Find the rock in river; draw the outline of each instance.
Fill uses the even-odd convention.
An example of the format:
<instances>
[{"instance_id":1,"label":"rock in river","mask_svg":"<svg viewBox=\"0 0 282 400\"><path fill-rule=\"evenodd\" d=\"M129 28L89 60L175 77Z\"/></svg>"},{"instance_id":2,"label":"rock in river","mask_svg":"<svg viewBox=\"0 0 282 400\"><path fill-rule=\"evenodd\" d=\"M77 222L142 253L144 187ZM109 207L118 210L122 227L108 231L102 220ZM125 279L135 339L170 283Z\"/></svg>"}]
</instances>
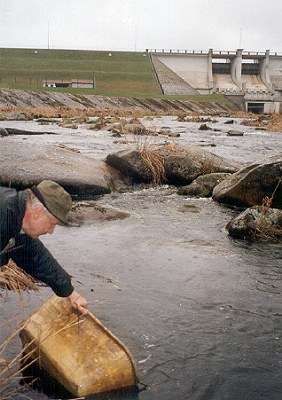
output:
<instances>
[{"instance_id":1,"label":"rock in river","mask_svg":"<svg viewBox=\"0 0 282 400\"><path fill-rule=\"evenodd\" d=\"M259 206L255 206L247 209L239 215L231 220L226 226L226 228L231 236L236 238L245 239L258 238L266 239L275 237L276 238L282 237L282 211L278 209L261 207Z\"/></svg>"},{"instance_id":2,"label":"rock in river","mask_svg":"<svg viewBox=\"0 0 282 400\"><path fill-rule=\"evenodd\" d=\"M212 196L214 200L230 205L247 207L255 205L261 205L266 197L273 198L271 206L280 209L282 208L282 155L270 157L259 163L255 163L247 166L220 183L214 188Z\"/></svg>"},{"instance_id":3,"label":"rock in river","mask_svg":"<svg viewBox=\"0 0 282 400\"><path fill-rule=\"evenodd\" d=\"M134 182L151 182L154 177L154 169L160 168L163 164L163 173L166 183L178 186L190 184L195 178L201 175L218 172L229 173L233 173L239 170L241 165L237 163L216 155L196 146L179 147L173 144L159 145L152 149L133 150L121 151L107 156L106 162L126 175L132 177Z\"/></svg>"},{"instance_id":4,"label":"rock in river","mask_svg":"<svg viewBox=\"0 0 282 400\"><path fill-rule=\"evenodd\" d=\"M122 185L117 172L102 161L93 159L83 155L55 145L49 145L35 144L30 141L17 141L9 137L1 138L0 179L0 184L19 188L20 189L39 183L42 179L50 179L55 181L62 185L75 198L90 198L110 192L113 187L120 183Z\"/></svg>"},{"instance_id":5,"label":"rock in river","mask_svg":"<svg viewBox=\"0 0 282 400\"><path fill-rule=\"evenodd\" d=\"M180 187L178 191L178 194L183 195L201 197L210 197L212 194L213 188L217 185L223 180L227 177L231 175L227 173L212 173L210 174L202 175L198 177L189 185Z\"/></svg>"}]
</instances>

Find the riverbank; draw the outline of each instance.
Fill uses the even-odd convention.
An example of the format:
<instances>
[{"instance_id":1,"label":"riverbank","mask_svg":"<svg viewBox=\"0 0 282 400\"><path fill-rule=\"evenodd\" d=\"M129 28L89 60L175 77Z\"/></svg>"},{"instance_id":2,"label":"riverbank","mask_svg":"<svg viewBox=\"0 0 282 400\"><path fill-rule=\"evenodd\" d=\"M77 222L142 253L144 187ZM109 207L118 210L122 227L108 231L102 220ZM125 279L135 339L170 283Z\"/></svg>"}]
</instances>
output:
<instances>
[{"instance_id":1,"label":"riverbank","mask_svg":"<svg viewBox=\"0 0 282 400\"><path fill-rule=\"evenodd\" d=\"M201 96L202 100L197 101L164 99L147 99L123 97L107 97L92 95L76 95L68 93L52 92L43 92L19 90L0 89L0 121L10 120L25 121L29 121L40 118L61 118L67 120L68 123L77 123L86 122L88 117L103 117L107 116L121 118L127 117L140 118L147 116L164 116L173 115L178 117L181 122L189 121L191 116L196 118L199 116L213 116L235 118L243 119L242 124L246 126L254 127L254 129L278 132L282 132L282 114L268 114L258 115L242 111L237 106L226 99L226 101L209 101L210 96Z\"/></svg>"},{"instance_id":2,"label":"riverbank","mask_svg":"<svg viewBox=\"0 0 282 400\"><path fill-rule=\"evenodd\" d=\"M42 115L46 116L51 113L57 111L61 112L67 109L78 114L84 112L89 114L98 113L108 113L109 115L115 113L120 113L124 115L127 113L137 113L141 114L148 113L156 114L160 113L168 115L180 113L221 114L225 115L239 110L237 106L226 99L224 101L224 96L201 96L201 100L196 101L155 98L108 97L93 95L82 95L58 92L29 91L13 89L0 89L0 111L4 112L13 110L20 111L35 109L39 110Z\"/></svg>"}]
</instances>

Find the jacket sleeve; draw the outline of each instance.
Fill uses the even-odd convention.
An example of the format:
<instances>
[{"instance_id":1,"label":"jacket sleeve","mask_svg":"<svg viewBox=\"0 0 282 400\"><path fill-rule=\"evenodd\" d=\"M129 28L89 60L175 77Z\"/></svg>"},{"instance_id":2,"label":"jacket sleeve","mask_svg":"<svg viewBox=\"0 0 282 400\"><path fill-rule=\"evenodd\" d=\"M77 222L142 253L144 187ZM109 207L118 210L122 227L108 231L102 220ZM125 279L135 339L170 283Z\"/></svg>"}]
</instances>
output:
<instances>
[{"instance_id":1,"label":"jacket sleeve","mask_svg":"<svg viewBox=\"0 0 282 400\"><path fill-rule=\"evenodd\" d=\"M16 263L21 268L36 279L46 284L51 287L55 294L61 297L66 297L70 295L74 289L71 283L71 277L62 267L51 254L39 239L33 239L25 234L21 234L16 237L15 251L10 252L9 257L13 259Z\"/></svg>"}]
</instances>

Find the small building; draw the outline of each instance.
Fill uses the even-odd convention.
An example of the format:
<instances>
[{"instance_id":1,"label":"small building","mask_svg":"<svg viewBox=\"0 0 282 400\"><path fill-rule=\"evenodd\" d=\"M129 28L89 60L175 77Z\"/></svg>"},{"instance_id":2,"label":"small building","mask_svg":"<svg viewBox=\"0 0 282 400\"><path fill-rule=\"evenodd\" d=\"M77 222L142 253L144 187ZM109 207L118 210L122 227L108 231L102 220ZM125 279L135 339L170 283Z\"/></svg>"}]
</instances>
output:
<instances>
[{"instance_id":1,"label":"small building","mask_svg":"<svg viewBox=\"0 0 282 400\"><path fill-rule=\"evenodd\" d=\"M43 83L43 87L50 87L48 88L54 87L52 88L61 87L71 87L72 81L70 80L44 80Z\"/></svg>"},{"instance_id":2,"label":"small building","mask_svg":"<svg viewBox=\"0 0 282 400\"><path fill-rule=\"evenodd\" d=\"M57 79L58 80L44 80L42 83L43 87L55 88L59 87L60 88L64 87L79 88L94 88L94 81L92 80L78 79L65 80L61 80Z\"/></svg>"}]
</instances>

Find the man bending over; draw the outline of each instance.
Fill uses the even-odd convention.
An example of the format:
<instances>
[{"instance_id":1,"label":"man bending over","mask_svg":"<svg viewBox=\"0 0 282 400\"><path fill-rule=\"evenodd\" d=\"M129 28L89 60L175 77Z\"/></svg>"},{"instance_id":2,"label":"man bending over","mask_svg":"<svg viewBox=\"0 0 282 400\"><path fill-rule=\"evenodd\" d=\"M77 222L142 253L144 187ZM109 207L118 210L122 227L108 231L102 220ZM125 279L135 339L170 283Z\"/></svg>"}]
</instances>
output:
<instances>
[{"instance_id":1,"label":"man bending over","mask_svg":"<svg viewBox=\"0 0 282 400\"><path fill-rule=\"evenodd\" d=\"M15 263L34 278L43 282L50 286L56 295L68 298L73 307L83 314L87 312L87 300L75 291L72 285L70 276L60 265L38 238L41 235L53 233L57 224L67 224L67 215L71 208L72 202L70 195L57 183L49 180L43 180L41 183L28 189L21 191L5 187L0 187L0 266L6 265L10 257Z\"/></svg>"}]
</instances>

